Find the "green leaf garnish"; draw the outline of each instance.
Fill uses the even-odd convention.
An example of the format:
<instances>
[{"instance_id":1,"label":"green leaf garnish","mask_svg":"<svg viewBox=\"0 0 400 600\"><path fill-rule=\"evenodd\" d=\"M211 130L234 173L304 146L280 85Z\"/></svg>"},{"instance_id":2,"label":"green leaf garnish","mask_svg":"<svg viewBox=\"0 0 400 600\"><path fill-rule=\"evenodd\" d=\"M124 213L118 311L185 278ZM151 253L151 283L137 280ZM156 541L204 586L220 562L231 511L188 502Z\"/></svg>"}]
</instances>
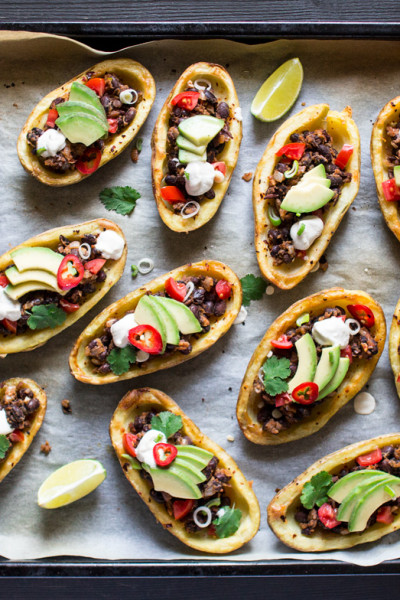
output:
<instances>
[{"instance_id":1,"label":"green leaf garnish","mask_svg":"<svg viewBox=\"0 0 400 600\"><path fill-rule=\"evenodd\" d=\"M43 329L48 327L53 328L60 326L65 322L67 316L66 312L53 303L50 304L33 306L31 312L26 311L30 316L28 319L27 323L30 329L34 330L39 329Z\"/></svg>"},{"instance_id":2,"label":"green leaf garnish","mask_svg":"<svg viewBox=\"0 0 400 600\"><path fill-rule=\"evenodd\" d=\"M0 459L3 459L6 455L7 451L10 446L10 443L6 435L0 435Z\"/></svg>"},{"instance_id":3,"label":"green leaf garnish","mask_svg":"<svg viewBox=\"0 0 400 600\"><path fill-rule=\"evenodd\" d=\"M182 419L180 415L176 415L168 411L164 411L153 417L151 421L151 427L156 430L160 431L164 434L167 439L169 438L182 428Z\"/></svg>"},{"instance_id":4,"label":"green leaf garnish","mask_svg":"<svg viewBox=\"0 0 400 600\"><path fill-rule=\"evenodd\" d=\"M228 507L223 507L223 514L213 521L215 528L217 538L225 538L229 537L235 533L239 527L240 522L242 515L241 510Z\"/></svg>"},{"instance_id":5,"label":"green leaf garnish","mask_svg":"<svg viewBox=\"0 0 400 600\"><path fill-rule=\"evenodd\" d=\"M105 188L100 193L100 199L107 210L114 211L122 215L128 215L133 211L136 205L136 202L142 195L136 190L129 186L121 187L123 186L115 186L111 188Z\"/></svg>"},{"instance_id":6,"label":"green leaf garnish","mask_svg":"<svg viewBox=\"0 0 400 600\"><path fill-rule=\"evenodd\" d=\"M261 299L266 290L267 284L261 277L257 277L252 274L248 274L240 280L242 288L243 296L242 302L244 306L248 306L252 300L257 300Z\"/></svg>"},{"instance_id":7,"label":"green leaf garnish","mask_svg":"<svg viewBox=\"0 0 400 600\"><path fill-rule=\"evenodd\" d=\"M118 376L123 374L129 370L131 364L135 363L136 359L136 351L134 347L130 345L123 348L113 348L107 358L107 361L111 368L114 374L118 375Z\"/></svg>"},{"instance_id":8,"label":"green leaf garnish","mask_svg":"<svg viewBox=\"0 0 400 600\"><path fill-rule=\"evenodd\" d=\"M303 506L307 509L311 510L315 504L319 507L329 500L327 493L332 483L332 477L327 471L321 471L312 477L311 480L304 485L300 499Z\"/></svg>"},{"instance_id":9,"label":"green leaf garnish","mask_svg":"<svg viewBox=\"0 0 400 600\"><path fill-rule=\"evenodd\" d=\"M266 392L272 396L288 391L288 383L286 380L290 375L290 360L286 358L279 358L273 355L264 362L262 368L264 375L263 381Z\"/></svg>"},{"instance_id":10,"label":"green leaf garnish","mask_svg":"<svg viewBox=\"0 0 400 600\"><path fill-rule=\"evenodd\" d=\"M139 138L141 137L137 138L136 138L135 142L135 146L139 153L142 151L143 142L143 138Z\"/></svg>"}]
</instances>

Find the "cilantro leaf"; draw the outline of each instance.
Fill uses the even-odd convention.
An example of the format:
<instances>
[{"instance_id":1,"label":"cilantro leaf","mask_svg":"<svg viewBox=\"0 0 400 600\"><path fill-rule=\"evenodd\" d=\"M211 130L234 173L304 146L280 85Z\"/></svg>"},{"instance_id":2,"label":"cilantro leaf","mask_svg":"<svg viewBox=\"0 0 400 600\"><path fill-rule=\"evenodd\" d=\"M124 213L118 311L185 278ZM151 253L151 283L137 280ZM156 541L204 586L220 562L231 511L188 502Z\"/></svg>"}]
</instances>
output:
<instances>
[{"instance_id":1,"label":"cilantro leaf","mask_svg":"<svg viewBox=\"0 0 400 600\"><path fill-rule=\"evenodd\" d=\"M327 493L332 483L332 477L327 471L321 471L312 477L311 480L304 485L300 499L301 502L304 507L309 510L313 508L315 504L320 507L323 504L329 499Z\"/></svg>"},{"instance_id":2,"label":"cilantro leaf","mask_svg":"<svg viewBox=\"0 0 400 600\"><path fill-rule=\"evenodd\" d=\"M165 411L160 413L152 418L151 423L152 428L157 430L163 432L167 439L176 433L180 429L181 429L183 424L182 419L180 415L176 415L168 411Z\"/></svg>"},{"instance_id":3,"label":"cilantro leaf","mask_svg":"<svg viewBox=\"0 0 400 600\"><path fill-rule=\"evenodd\" d=\"M107 361L111 368L114 374L118 375L118 376L123 374L129 370L131 364L135 363L136 357L136 351L134 347L130 345L123 348L113 348L107 358Z\"/></svg>"},{"instance_id":4,"label":"cilantro leaf","mask_svg":"<svg viewBox=\"0 0 400 600\"><path fill-rule=\"evenodd\" d=\"M46 327L54 328L61 325L65 322L67 316L66 312L54 303L42 305L33 306L31 312L26 311L30 316L28 319L27 323L30 329L34 330L48 328Z\"/></svg>"},{"instance_id":5,"label":"cilantro leaf","mask_svg":"<svg viewBox=\"0 0 400 600\"><path fill-rule=\"evenodd\" d=\"M6 455L7 451L10 446L10 443L6 435L0 435L0 459L3 459Z\"/></svg>"},{"instance_id":6,"label":"cilantro leaf","mask_svg":"<svg viewBox=\"0 0 400 600\"><path fill-rule=\"evenodd\" d=\"M248 274L240 280L242 288L243 296L243 302L242 300L244 306L249 306L252 300L257 300L261 299L266 290L267 284L261 277L257 277L252 274Z\"/></svg>"},{"instance_id":7,"label":"cilantro leaf","mask_svg":"<svg viewBox=\"0 0 400 600\"><path fill-rule=\"evenodd\" d=\"M273 355L264 362L262 369L264 373L264 377L263 381L265 390L270 396L275 396L288 390L288 383L286 380L290 375L290 360L286 358L279 358Z\"/></svg>"},{"instance_id":8,"label":"cilantro leaf","mask_svg":"<svg viewBox=\"0 0 400 600\"><path fill-rule=\"evenodd\" d=\"M130 214L136 206L136 202L142 195L136 190L129 186L121 187L123 186L115 186L113 187L103 189L100 193L100 199L107 210L114 211L122 215Z\"/></svg>"},{"instance_id":9,"label":"cilantro leaf","mask_svg":"<svg viewBox=\"0 0 400 600\"><path fill-rule=\"evenodd\" d=\"M235 533L239 527L240 522L242 515L241 510L228 507L223 507L223 514L213 521L215 528L216 536L219 538L225 538L229 537Z\"/></svg>"}]
</instances>

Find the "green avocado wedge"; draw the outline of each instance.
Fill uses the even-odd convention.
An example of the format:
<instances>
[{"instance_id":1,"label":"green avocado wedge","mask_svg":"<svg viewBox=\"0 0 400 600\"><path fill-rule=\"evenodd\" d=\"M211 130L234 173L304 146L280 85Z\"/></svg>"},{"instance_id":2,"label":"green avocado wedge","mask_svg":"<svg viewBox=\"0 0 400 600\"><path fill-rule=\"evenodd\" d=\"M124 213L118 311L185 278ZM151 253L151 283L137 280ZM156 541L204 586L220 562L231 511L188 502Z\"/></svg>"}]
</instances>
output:
<instances>
[{"instance_id":1,"label":"green avocado wedge","mask_svg":"<svg viewBox=\"0 0 400 600\"><path fill-rule=\"evenodd\" d=\"M177 445L178 455L183 457L188 456L194 457L203 463L203 468L205 468L213 457L212 453L202 448L196 446L190 445Z\"/></svg>"},{"instance_id":2,"label":"green avocado wedge","mask_svg":"<svg viewBox=\"0 0 400 600\"><path fill-rule=\"evenodd\" d=\"M60 117L67 116L77 114L75 113L88 114L94 116L98 118L108 127L104 109L101 111L93 106L89 104L79 101L67 101L57 105L57 110Z\"/></svg>"},{"instance_id":3,"label":"green avocado wedge","mask_svg":"<svg viewBox=\"0 0 400 600\"><path fill-rule=\"evenodd\" d=\"M180 332L185 335L195 333L201 332L202 328L198 320L187 306L183 303L167 297L159 296L158 301L165 307L176 322Z\"/></svg>"},{"instance_id":4,"label":"green avocado wedge","mask_svg":"<svg viewBox=\"0 0 400 600\"><path fill-rule=\"evenodd\" d=\"M313 381L317 384L319 389L324 389L334 376L339 365L340 353L340 346L334 346L332 347L327 347L323 348L320 359L318 363Z\"/></svg>"},{"instance_id":5,"label":"green avocado wedge","mask_svg":"<svg viewBox=\"0 0 400 600\"><path fill-rule=\"evenodd\" d=\"M169 312L162 302L159 302L159 296L147 296L149 302L157 313L159 317L163 323L165 327L166 335L166 343L175 345L179 345L180 338L179 329L175 320Z\"/></svg>"},{"instance_id":6,"label":"green avocado wedge","mask_svg":"<svg viewBox=\"0 0 400 600\"><path fill-rule=\"evenodd\" d=\"M165 352L167 334L165 324L163 320L160 316L160 311L157 311L153 303L150 299L150 296L145 295L139 300L134 313L134 318L139 325L149 325L155 328L160 333L162 341L162 352Z\"/></svg>"},{"instance_id":7,"label":"green avocado wedge","mask_svg":"<svg viewBox=\"0 0 400 600\"><path fill-rule=\"evenodd\" d=\"M342 503L348 494L352 492L356 488L367 481L372 482L373 480L384 479L388 477L388 474L382 471L369 469L365 469L357 471L349 473L343 477L342 477L328 490L328 496L338 503Z\"/></svg>"},{"instance_id":8,"label":"green avocado wedge","mask_svg":"<svg viewBox=\"0 0 400 600\"><path fill-rule=\"evenodd\" d=\"M289 382L288 392L290 393L299 385L305 382L313 382L317 365L317 357L315 344L310 334L306 333L294 343L298 354L298 364L296 372L293 378Z\"/></svg>"},{"instance_id":9,"label":"green avocado wedge","mask_svg":"<svg viewBox=\"0 0 400 600\"><path fill-rule=\"evenodd\" d=\"M348 357L340 357L338 365L334 375L327 385L320 391L318 396L317 401L321 400L334 391L341 385L349 369L350 365L350 361Z\"/></svg>"},{"instance_id":10,"label":"green avocado wedge","mask_svg":"<svg viewBox=\"0 0 400 600\"><path fill-rule=\"evenodd\" d=\"M143 464L143 468L151 475L155 491L161 491L167 493L176 498L185 499L200 499L202 496L201 492L199 488L181 466L175 469L169 468L165 469L157 468L152 468L145 464Z\"/></svg>"},{"instance_id":11,"label":"green avocado wedge","mask_svg":"<svg viewBox=\"0 0 400 600\"><path fill-rule=\"evenodd\" d=\"M397 481L393 480L378 482L359 496L358 501L355 505L348 523L348 528L350 532L355 532L364 531L371 516L381 505L393 500L400 496L400 479L396 477Z\"/></svg>"},{"instance_id":12,"label":"green avocado wedge","mask_svg":"<svg viewBox=\"0 0 400 600\"><path fill-rule=\"evenodd\" d=\"M59 117L55 122L61 131L71 143L81 143L89 147L93 143L107 134L108 128L101 119L93 115L81 113L75 113L73 114Z\"/></svg>"},{"instance_id":13,"label":"green avocado wedge","mask_svg":"<svg viewBox=\"0 0 400 600\"><path fill-rule=\"evenodd\" d=\"M91 106L97 110L105 115L104 107L103 107L97 94L97 93L84 84L75 80L71 85L69 97L69 101L75 101L82 102Z\"/></svg>"},{"instance_id":14,"label":"green avocado wedge","mask_svg":"<svg viewBox=\"0 0 400 600\"><path fill-rule=\"evenodd\" d=\"M195 115L197 116L190 117L181 121L178 126L179 133L197 146L206 145L220 132L224 125L224 120L208 115Z\"/></svg>"},{"instance_id":15,"label":"green avocado wedge","mask_svg":"<svg viewBox=\"0 0 400 600\"><path fill-rule=\"evenodd\" d=\"M11 257L16 267L20 272L33 269L38 269L47 271L55 276L56 276L61 263L64 257L60 254L46 247L34 246L36 247L24 247L11 252Z\"/></svg>"},{"instance_id":16,"label":"green avocado wedge","mask_svg":"<svg viewBox=\"0 0 400 600\"><path fill-rule=\"evenodd\" d=\"M205 145L200 145L200 146L193 143L182 135L179 135L176 140L176 145L177 143L178 148L185 150L194 154L201 155L206 151L207 146Z\"/></svg>"}]
</instances>

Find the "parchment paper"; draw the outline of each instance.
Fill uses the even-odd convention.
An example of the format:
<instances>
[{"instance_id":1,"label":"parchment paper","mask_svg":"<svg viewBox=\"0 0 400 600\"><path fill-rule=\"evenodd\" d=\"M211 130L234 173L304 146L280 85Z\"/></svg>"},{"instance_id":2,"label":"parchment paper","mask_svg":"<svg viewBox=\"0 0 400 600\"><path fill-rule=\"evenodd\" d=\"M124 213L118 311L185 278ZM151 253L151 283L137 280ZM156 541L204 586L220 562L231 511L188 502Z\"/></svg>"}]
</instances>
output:
<instances>
[{"instance_id":1,"label":"parchment paper","mask_svg":"<svg viewBox=\"0 0 400 600\"><path fill-rule=\"evenodd\" d=\"M0 554L11 559L29 559L59 555L75 555L105 559L164 560L213 559L190 550L159 526L121 472L108 436L108 425L118 401L131 388L147 385L161 389L174 398L203 431L230 452L253 485L262 509L261 530L241 551L217 560L334 559L365 565L400 557L399 533L395 533L374 544L347 551L315 555L296 553L279 542L266 525L266 507L278 487L283 486L317 459L352 442L400 430L400 410L386 349L367 387L377 400L376 412L366 417L355 414L352 401L319 432L304 440L272 448L253 445L241 434L234 413L241 380L253 351L273 319L297 299L333 285L366 290L382 303L389 323L399 295L398 274L400 246L386 226L378 206L369 155L369 142L372 123L383 104L398 94L399 42L345 41L283 41L254 46L225 41L156 41L118 52L140 61L152 72L157 84L157 100L140 135L144 141L138 164L132 164L128 150L83 183L61 189L46 187L24 172L16 154L16 139L30 111L43 95L98 61L103 54L61 37L3 32L0 41L0 68L3 76L0 88L0 160L2 180L0 253L45 229L106 216L115 220L126 233L129 251L126 271L117 285L91 312L70 328L34 352L10 356L0 362L0 380L13 376L32 377L47 390L48 408L44 424L23 460L0 485ZM248 273L259 274L254 250L251 184L240 179L245 172L254 171L267 142L280 122L264 125L250 116L250 103L258 87L280 63L297 55L304 66L304 84L291 114L310 104L328 101L335 110L350 104L362 138L362 170L360 191L328 249L329 271L311 274L291 292L278 291L251 305L245 325L235 325L212 349L179 367L119 384L97 387L76 382L69 373L67 357L78 334L100 310L141 284L186 262L210 258L226 261L241 277ZM170 232L160 220L152 195L150 165L150 138L154 122L168 92L183 69L200 59L226 64L234 80L242 107L244 136L236 171L220 210L209 224L187 236ZM48 511L38 508L35 495L44 478L63 463L86 457L98 458L107 468L108 478L93 494L63 509ZM143 195L130 218L107 212L99 201L99 191L111 185L132 185ZM130 267L144 257L154 258L155 266L153 273L131 280ZM63 415L60 403L65 397L71 401L72 415ZM53 449L47 457L40 453L40 444L48 440ZM236 438L232 444L226 440L230 433Z\"/></svg>"}]
</instances>

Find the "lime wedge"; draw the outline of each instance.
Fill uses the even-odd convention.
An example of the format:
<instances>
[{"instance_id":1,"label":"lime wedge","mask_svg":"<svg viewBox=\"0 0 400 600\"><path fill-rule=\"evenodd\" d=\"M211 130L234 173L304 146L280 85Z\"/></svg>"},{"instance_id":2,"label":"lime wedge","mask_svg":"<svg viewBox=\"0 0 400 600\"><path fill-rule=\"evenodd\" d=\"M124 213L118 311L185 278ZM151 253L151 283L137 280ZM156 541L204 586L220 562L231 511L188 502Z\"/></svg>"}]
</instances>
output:
<instances>
[{"instance_id":1,"label":"lime wedge","mask_svg":"<svg viewBox=\"0 0 400 600\"><path fill-rule=\"evenodd\" d=\"M52 509L61 507L71 503L87 495L100 485L104 480L106 476L106 471L103 466L99 461L90 459L81 459L62 466L51 474L42 484L38 492L38 503L41 508Z\"/></svg>"},{"instance_id":2,"label":"lime wedge","mask_svg":"<svg viewBox=\"0 0 400 600\"><path fill-rule=\"evenodd\" d=\"M297 57L287 61L274 71L262 85L255 96L251 106L251 112L254 117L264 122L269 122L277 120L281 117L289 110L296 100L300 91L303 79L303 69L300 61Z\"/></svg>"}]
</instances>

